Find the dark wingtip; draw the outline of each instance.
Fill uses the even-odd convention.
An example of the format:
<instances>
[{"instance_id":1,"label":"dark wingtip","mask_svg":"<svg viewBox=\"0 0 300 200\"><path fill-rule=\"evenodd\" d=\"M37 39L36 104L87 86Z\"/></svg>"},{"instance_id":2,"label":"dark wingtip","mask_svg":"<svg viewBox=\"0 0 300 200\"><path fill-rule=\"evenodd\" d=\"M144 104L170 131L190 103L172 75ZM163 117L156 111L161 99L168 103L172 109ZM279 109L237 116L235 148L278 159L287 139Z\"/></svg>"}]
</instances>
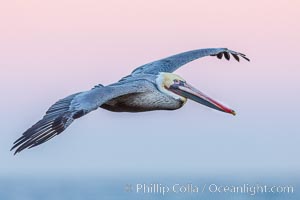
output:
<instances>
[{"instance_id":1,"label":"dark wingtip","mask_svg":"<svg viewBox=\"0 0 300 200\"><path fill-rule=\"evenodd\" d=\"M14 142L12 148L9 150L12 151L13 150L21 144L26 140L26 138L24 135L22 136Z\"/></svg>"},{"instance_id":2,"label":"dark wingtip","mask_svg":"<svg viewBox=\"0 0 300 200\"><path fill-rule=\"evenodd\" d=\"M239 55L237 55L233 53L230 54L235 58L235 60L239 62L240 60L238 56Z\"/></svg>"},{"instance_id":3,"label":"dark wingtip","mask_svg":"<svg viewBox=\"0 0 300 200\"><path fill-rule=\"evenodd\" d=\"M23 151L18 148L14 151L13 156L14 154L14 156L20 152ZM10 150L11 151L12 151L20 144L17 144L13 146Z\"/></svg>"},{"instance_id":4,"label":"dark wingtip","mask_svg":"<svg viewBox=\"0 0 300 200\"><path fill-rule=\"evenodd\" d=\"M228 52L224 52L224 55L227 61L228 60L229 62L230 58L230 54Z\"/></svg>"},{"instance_id":5,"label":"dark wingtip","mask_svg":"<svg viewBox=\"0 0 300 200\"><path fill-rule=\"evenodd\" d=\"M249 62L250 62L250 59L245 56L246 55L241 55L241 57L242 57Z\"/></svg>"},{"instance_id":6,"label":"dark wingtip","mask_svg":"<svg viewBox=\"0 0 300 200\"><path fill-rule=\"evenodd\" d=\"M222 59L223 55L223 53L219 53L218 55L217 53L217 58L220 59Z\"/></svg>"},{"instance_id":7,"label":"dark wingtip","mask_svg":"<svg viewBox=\"0 0 300 200\"><path fill-rule=\"evenodd\" d=\"M26 137L24 135L22 136L16 140L13 144L15 144L19 142L20 141Z\"/></svg>"},{"instance_id":8,"label":"dark wingtip","mask_svg":"<svg viewBox=\"0 0 300 200\"><path fill-rule=\"evenodd\" d=\"M230 50L228 50L225 54L225 51L224 54L226 58L226 53L228 54L230 53L235 59L236 60L239 62L240 61L240 57L241 57L246 60L250 62L250 59L246 57L246 55L242 53Z\"/></svg>"},{"instance_id":9,"label":"dark wingtip","mask_svg":"<svg viewBox=\"0 0 300 200\"><path fill-rule=\"evenodd\" d=\"M13 155L15 156L16 154L20 152L19 150L18 152L18 149L14 151ZM16 147L17 146L13 146L10 150L11 151L13 151Z\"/></svg>"},{"instance_id":10,"label":"dark wingtip","mask_svg":"<svg viewBox=\"0 0 300 200\"><path fill-rule=\"evenodd\" d=\"M12 151L19 145L15 143L14 143L13 147L9 150Z\"/></svg>"}]
</instances>

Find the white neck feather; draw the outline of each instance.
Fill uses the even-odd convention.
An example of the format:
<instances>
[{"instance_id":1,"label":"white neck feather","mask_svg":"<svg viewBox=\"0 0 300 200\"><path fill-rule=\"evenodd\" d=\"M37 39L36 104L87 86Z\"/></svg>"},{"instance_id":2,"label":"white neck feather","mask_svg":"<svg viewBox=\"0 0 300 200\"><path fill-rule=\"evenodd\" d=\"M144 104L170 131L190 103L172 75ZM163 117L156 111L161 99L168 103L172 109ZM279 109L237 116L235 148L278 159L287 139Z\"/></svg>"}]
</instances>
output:
<instances>
[{"instance_id":1,"label":"white neck feather","mask_svg":"<svg viewBox=\"0 0 300 200\"><path fill-rule=\"evenodd\" d=\"M169 73L160 72L157 77L156 79L156 83L159 90L163 93L169 96L170 96L175 99L180 100L178 99L184 100L185 98L172 92L165 88L166 84L166 82L171 81L173 81L168 78L168 74L169 75L171 74Z\"/></svg>"}]
</instances>

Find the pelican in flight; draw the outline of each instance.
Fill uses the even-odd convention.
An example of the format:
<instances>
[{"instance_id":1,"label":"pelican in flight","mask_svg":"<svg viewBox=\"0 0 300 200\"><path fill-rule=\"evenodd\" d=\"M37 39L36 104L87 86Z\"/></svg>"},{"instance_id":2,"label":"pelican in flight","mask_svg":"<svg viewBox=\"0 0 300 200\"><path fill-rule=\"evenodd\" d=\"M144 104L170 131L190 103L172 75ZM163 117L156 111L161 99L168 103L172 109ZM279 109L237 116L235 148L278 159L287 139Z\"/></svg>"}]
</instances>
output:
<instances>
[{"instance_id":1,"label":"pelican in flight","mask_svg":"<svg viewBox=\"0 0 300 200\"><path fill-rule=\"evenodd\" d=\"M208 56L215 56L221 60L223 56L229 61L231 54L235 60L239 61L241 57L250 61L244 54L233 51L226 48L208 48L206 49L200 49L186 52L175 55L143 65L137 68L129 75L116 82L106 86L100 84L88 91L81 92L70 95L58 101L48 109L43 118L26 131L23 134L19 139L15 141L11 150L15 150L15 154L27 148L31 148L39 145L62 133L73 121L95 110L100 107L107 110L115 112L140 112L158 110L175 110L181 108L186 102L188 98L192 100L216 110L235 115L234 111L211 98L196 89L179 76L172 73L180 67L196 59Z\"/></svg>"}]
</instances>

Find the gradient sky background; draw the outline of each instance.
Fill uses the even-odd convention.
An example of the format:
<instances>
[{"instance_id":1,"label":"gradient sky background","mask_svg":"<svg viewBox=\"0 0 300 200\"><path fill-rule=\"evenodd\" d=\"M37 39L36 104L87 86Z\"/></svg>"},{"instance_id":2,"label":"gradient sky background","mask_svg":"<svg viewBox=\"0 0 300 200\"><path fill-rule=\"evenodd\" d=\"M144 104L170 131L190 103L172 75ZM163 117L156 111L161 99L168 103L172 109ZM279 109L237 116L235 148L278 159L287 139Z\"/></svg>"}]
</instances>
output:
<instances>
[{"instance_id":1,"label":"gradient sky background","mask_svg":"<svg viewBox=\"0 0 300 200\"><path fill-rule=\"evenodd\" d=\"M260 0L246 1L230 0L217 2L193 0L182 1L164 0L142 1L138 0L124 1L95 1L58 0L46 1L2 1L0 11L0 81L1 97L0 174L93 174L106 175L134 173L203 174L231 173L235 172L278 175L298 173L300 168L299 151L300 75L299 46L300 42L299 1L293 0ZM197 88L215 98L231 106L238 113L235 117L212 110L190 101L182 109L172 112L162 111L134 114L108 112L100 109L78 120L61 135L37 148L25 151L15 157L9 151L13 142L28 128L41 118L50 105L57 100L75 92L87 90L99 83L108 84L117 80L131 72L134 68L151 61L184 51L209 47L225 47L245 53L251 59L251 63L220 60L210 57L195 61L182 68L176 72Z\"/></svg>"}]
</instances>

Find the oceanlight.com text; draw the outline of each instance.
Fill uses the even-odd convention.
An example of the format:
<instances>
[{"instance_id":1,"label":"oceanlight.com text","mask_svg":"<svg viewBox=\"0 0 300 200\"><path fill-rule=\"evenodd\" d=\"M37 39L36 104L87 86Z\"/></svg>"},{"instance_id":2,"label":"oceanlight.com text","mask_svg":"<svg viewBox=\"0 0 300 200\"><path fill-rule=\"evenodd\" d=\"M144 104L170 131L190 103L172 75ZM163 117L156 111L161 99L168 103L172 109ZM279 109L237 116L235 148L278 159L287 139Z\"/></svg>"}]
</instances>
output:
<instances>
[{"instance_id":1,"label":"oceanlight.com text","mask_svg":"<svg viewBox=\"0 0 300 200\"><path fill-rule=\"evenodd\" d=\"M152 183L137 183L135 184L126 184L125 189L126 192L131 192L139 194L145 194L166 195L170 193L180 194L189 193L195 193L193 194L201 193L224 194L228 193L237 194L242 194L254 196L255 195L267 193L290 194L294 194L294 187L290 185L276 185L254 184L247 184L249 183L236 185L227 184L229 185L212 183L206 184L198 184L188 183L184 184L176 183L172 184Z\"/></svg>"}]
</instances>

